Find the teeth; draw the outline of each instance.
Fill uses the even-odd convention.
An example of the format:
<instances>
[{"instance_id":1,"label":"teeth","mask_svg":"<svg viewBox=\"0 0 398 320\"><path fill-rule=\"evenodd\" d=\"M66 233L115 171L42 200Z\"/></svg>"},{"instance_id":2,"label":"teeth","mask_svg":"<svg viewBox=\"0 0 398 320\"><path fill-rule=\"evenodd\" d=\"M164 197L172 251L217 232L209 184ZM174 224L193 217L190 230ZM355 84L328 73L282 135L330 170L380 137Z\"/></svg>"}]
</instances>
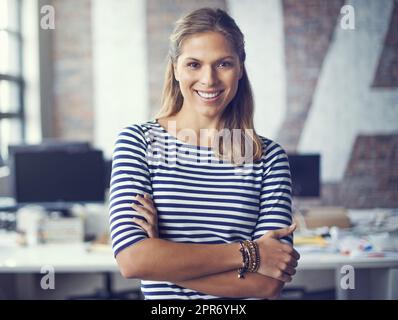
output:
<instances>
[{"instance_id":1,"label":"teeth","mask_svg":"<svg viewBox=\"0 0 398 320\"><path fill-rule=\"evenodd\" d=\"M220 91L212 93L203 92L199 91L197 91L198 95L202 97L202 98L211 99L216 97L222 92Z\"/></svg>"}]
</instances>

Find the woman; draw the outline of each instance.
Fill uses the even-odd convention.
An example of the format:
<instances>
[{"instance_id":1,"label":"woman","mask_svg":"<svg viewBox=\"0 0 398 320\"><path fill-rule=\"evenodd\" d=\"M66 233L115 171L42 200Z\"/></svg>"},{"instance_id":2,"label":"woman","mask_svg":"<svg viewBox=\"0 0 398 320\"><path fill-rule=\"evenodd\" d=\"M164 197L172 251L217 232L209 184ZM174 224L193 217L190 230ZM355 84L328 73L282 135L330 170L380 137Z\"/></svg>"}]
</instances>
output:
<instances>
[{"instance_id":1,"label":"woman","mask_svg":"<svg viewBox=\"0 0 398 320\"><path fill-rule=\"evenodd\" d=\"M244 63L245 56L243 35L231 17L222 10L205 8L194 11L178 21L170 40L169 57L160 113L155 120L125 128L119 136L114 150L110 202L110 226L114 254L124 277L142 279L142 291L146 299L273 298L278 295L285 282L289 282L294 274L299 255L292 247L292 236L295 226L291 226L291 184L288 160L285 152L278 144L256 134L253 128L253 99ZM218 134L237 128L239 135L245 139L245 145L238 138L227 144L227 136Z\"/></svg>"}]
</instances>

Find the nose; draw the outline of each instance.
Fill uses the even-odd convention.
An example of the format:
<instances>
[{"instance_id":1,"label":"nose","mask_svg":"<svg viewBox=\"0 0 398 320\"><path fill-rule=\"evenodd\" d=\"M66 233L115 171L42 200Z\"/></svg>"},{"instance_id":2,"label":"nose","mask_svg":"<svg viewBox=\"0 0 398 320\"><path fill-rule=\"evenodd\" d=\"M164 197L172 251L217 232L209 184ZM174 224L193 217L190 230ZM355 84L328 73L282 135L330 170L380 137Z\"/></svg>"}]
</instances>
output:
<instances>
[{"instance_id":1,"label":"nose","mask_svg":"<svg viewBox=\"0 0 398 320\"><path fill-rule=\"evenodd\" d=\"M216 70L214 70L212 66L209 66L202 68L202 72L200 76L200 83L205 86L210 87L211 87L217 84L218 80L218 78Z\"/></svg>"}]
</instances>

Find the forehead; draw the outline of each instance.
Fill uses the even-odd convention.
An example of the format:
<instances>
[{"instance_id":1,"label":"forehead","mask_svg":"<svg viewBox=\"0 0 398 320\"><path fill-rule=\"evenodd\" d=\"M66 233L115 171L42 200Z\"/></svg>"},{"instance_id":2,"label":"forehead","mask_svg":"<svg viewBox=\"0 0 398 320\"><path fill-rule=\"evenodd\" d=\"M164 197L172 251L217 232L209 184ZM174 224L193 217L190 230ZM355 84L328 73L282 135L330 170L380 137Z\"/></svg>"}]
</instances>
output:
<instances>
[{"instance_id":1,"label":"forehead","mask_svg":"<svg viewBox=\"0 0 398 320\"><path fill-rule=\"evenodd\" d=\"M208 32L202 33L195 34L189 37L183 41L181 49L181 58L192 57L198 59L216 59L222 56L237 56L237 55L230 42L221 33L215 32Z\"/></svg>"}]
</instances>

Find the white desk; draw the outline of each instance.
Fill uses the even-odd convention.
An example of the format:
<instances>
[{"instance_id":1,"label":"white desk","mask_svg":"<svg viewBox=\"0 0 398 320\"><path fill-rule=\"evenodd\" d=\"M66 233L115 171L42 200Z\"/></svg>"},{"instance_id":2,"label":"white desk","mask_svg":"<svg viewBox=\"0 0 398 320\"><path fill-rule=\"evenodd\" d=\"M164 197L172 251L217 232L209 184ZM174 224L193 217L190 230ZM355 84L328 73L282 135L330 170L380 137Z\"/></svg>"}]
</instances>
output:
<instances>
[{"instance_id":1,"label":"white desk","mask_svg":"<svg viewBox=\"0 0 398 320\"><path fill-rule=\"evenodd\" d=\"M88 252L86 244L48 244L30 247L10 246L0 246L0 273L40 273L42 266L50 266L54 268L55 273L110 272L120 272L111 250ZM341 267L348 264L355 269L355 278L357 290L372 291L372 297L383 299L397 299L398 285L398 256L377 258L353 258L333 253L302 253L297 270L297 278L300 274L307 273L314 274L321 271L327 271L334 272L334 284L338 299L348 299L356 296L354 290L343 290L340 285L341 277L345 275L341 273Z\"/></svg>"},{"instance_id":2,"label":"white desk","mask_svg":"<svg viewBox=\"0 0 398 320\"><path fill-rule=\"evenodd\" d=\"M94 251L90 252L87 251L88 245L79 244L53 244L39 245L27 247L16 246L8 247L0 247L0 272L5 273L24 273L35 272L40 273L41 268L46 265L54 267L55 272L69 273L80 272L118 272L119 270L111 250L107 250L103 252Z\"/></svg>"},{"instance_id":3,"label":"white desk","mask_svg":"<svg viewBox=\"0 0 398 320\"><path fill-rule=\"evenodd\" d=\"M3 274L3 283L0 283L0 292L14 292L10 295L18 299L62 299L73 296L80 296L79 292L89 294L101 288L103 293L118 293L122 291L139 289L139 281L131 280L124 280L120 275L118 267L111 250L87 252L87 244L49 244L29 247L0 245L0 274ZM47 274L50 266L54 271L57 290L48 290L44 291L40 289L40 273ZM76 274L76 277L71 277L71 274ZM6 277L6 273L11 275Z\"/></svg>"},{"instance_id":4,"label":"white desk","mask_svg":"<svg viewBox=\"0 0 398 320\"><path fill-rule=\"evenodd\" d=\"M298 270L323 270L332 269L346 265L350 265L356 268L360 269L383 268L398 268L398 254L394 256L376 257L352 257L343 255L336 253L300 253L301 257L299 261Z\"/></svg>"},{"instance_id":5,"label":"white desk","mask_svg":"<svg viewBox=\"0 0 398 320\"><path fill-rule=\"evenodd\" d=\"M390 255L383 257L354 257L346 256L336 253L315 253L301 252L301 258L297 269L298 275L305 272L307 273L323 271L329 271L334 273L334 285L336 292L336 298L341 300L350 299L398 299L398 254ZM342 271L342 266L352 266L355 274L355 289L343 289L341 285L341 280L347 273ZM301 248L298 248L299 253Z\"/></svg>"}]
</instances>

